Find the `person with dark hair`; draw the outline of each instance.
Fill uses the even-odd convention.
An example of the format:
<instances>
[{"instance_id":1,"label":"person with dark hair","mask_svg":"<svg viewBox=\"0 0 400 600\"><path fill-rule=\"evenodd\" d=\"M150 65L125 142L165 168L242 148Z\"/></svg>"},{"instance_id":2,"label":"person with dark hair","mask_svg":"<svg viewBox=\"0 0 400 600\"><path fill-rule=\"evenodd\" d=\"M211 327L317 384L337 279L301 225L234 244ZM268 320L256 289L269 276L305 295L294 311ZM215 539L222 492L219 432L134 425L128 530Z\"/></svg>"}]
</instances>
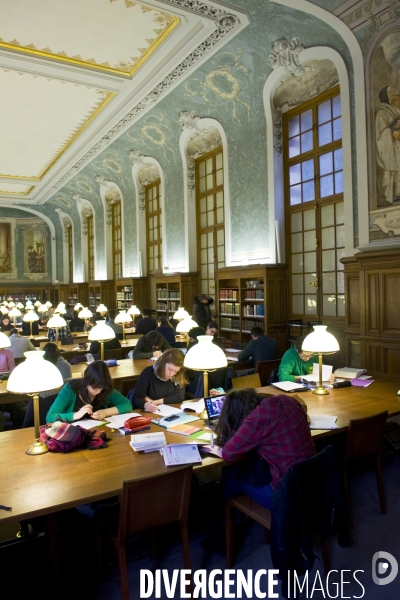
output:
<instances>
[{"instance_id":1,"label":"person with dark hair","mask_svg":"<svg viewBox=\"0 0 400 600\"><path fill-rule=\"evenodd\" d=\"M190 329L188 333L189 343L187 349L188 350L199 342L197 338L200 336L205 335L205 331L204 328L200 327L195 327L191 329Z\"/></svg>"},{"instance_id":2,"label":"person with dark hair","mask_svg":"<svg viewBox=\"0 0 400 600\"><path fill-rule=\"evenodd\" d=\"M172 348L167 350L160 356L155 364L144 369L139 378L134 391L134 395L132 399L132 407L142 409L151 412L156 411L159 404L171 404L180 403L184 400L185 394L185 386L187 382L185 371L183 367L184 355L179 349Z\"/></svg>"},{"instance_id":3,"label":"person with dark hair","mask_svg":"<svg viewBox=\"0 0 400 600\"><path fill-rule=\"evenodd\" d=\"M70 330L68 323L67 322L66 326L59 327L58 330L58 339L65 337L69 337L71 335ZM47 334L49 341L54 342L56 341L56 329L52 328L49 328Z\"/></svg>"},{"instance_id":4,"label":"person with dark hair","mask_svg":"<svg viewBox=\"0 0 400 600\"><path fill-rule=\"evenodd\" d=\"M108 314L108 319L106 320L106 324L112 328L115 332L117 334L122 334L123 330L122 325L118 324L115 323L116 312L115 309L109 309Z\"/></svg>"},{"instance_id":5,"label":"person with dark hair","mask_svg":"<svg viewBox=\"0 0 400 600\"><path fill-rule=\"evenodd\" d=\"M272 495L281 478L291 466L314 455L315 451L304 406L297 400L284 394L266 397L251 388L229 391L223 405L216 430L217 436L216 444L222 447L222 458L229 463L244 459L236 464L223 468L222 477L224 492L226 499L232 498L244 493L248 494L254 501L269 509L271 505Z\"/></svg>"},{"instance_id":6,"label":"person with dark hair","mask_svg":"<svg viewBox=\"0 0 400 600\"><path fill-rule=\"evenodd\" d=\"M215 321L210 321L207 325L206 329L205 334L213 337L213 343L222 348L222 344L220 339L218 336L218 323Z\"/></svg>"},{"instance_id":7,"label":"person with dark hair","mask_svg":"<svg viewBox=\"0 0 400 600\"><path fill-rule=\"evenodd\" d=\"M9 335L9 333L14 327L14 326L10 321L10 319L8 315L4 315L2 319L0 321L0 332L7 334L5 335Z\"/></svg>"},{"instance_id":8,"label":"person with dark hair","mask_svg":"<svg viewBox=\"0 0 400 600\"><path fill-rule=\"evenodd\" d=\"M150 316L153 311L148 308L143 308L141 311L142 318L138 320L136 324L135 329L136 334L145 334L149 332L156 329L157 325L155 320Z\"/></svg>"},{"instance_id":9,"label":"person with dark hair","mask_svg":"<svg viewBox=\"0 0 400 600\"><path fill-rule=\"evenodd\" d=\"M302 345L306 335L304 335L297 338L294 345L290 349L286 351L281 360L278 373L279 381L287 381L298 382L302 376L307 375L313 372L313 364L318 362L318 356L314 355L310 352L302 350Z\"/></svg>"},{"instance_id":10,"label":"person with dark hair","mask_svg":"<svg viewBox=\"0 0 400 600\"><path fill-rule=\"evenodd\" d=\"M30 322L22 321L22 326L21 330L23 336L31 336L31 324ZM37 321L32 322L32 336L36 336L39 335L39 320Z\"/></svg>"},{"instance_id":11,"label":"person with dark hair","mask_svg":"<svg viewBox=\"0 0 400 600\"><path fill-rule=\"evenodd\" d=\"M170 344L168 342L159 331L149 331L146 335L141 337L138 341L134 349L133 354L133 359L143 359L157 357L161 356L164 351L171 348Z\"/></svg>"},{"instance_id":12,"label":"person with dark hair","mask_svg":"<svg viewBox=\"0 0 400 600\"><path fill-rule=\"evenodd\" d=\"M115 337L110 340L104 342L104 350L115 350L121 348L121 346L120 342L117 337ZM95 340L93 340L90 345L89 352L89 353L94 354L100 354L101 350L101 346L99 341Z\"/></svg>"},{"instance_id":13,"label":"person with dark hair","mask_svg":"<svg viewBox=\"0 0 400 600\"><path fill-rule=\"evenodd\" d=\"M156 329L167 341L170 345L171 344L175 342L175 332L173 327L166 317L160 317L158 320L158 326Z\"/></svg>"},{"instance_id":14,"label":"person with dark hair","mask_svg":"<svg viewBox=\"0 0 400 600\"><path fill-rule=\"evenodd\" d=\"M16 328L12 328L9 333L11 345L10 349L15 359L16 358L20 358L24 357L24 353L27 351L35 351L36 349L29 339L25 338L21 336Z\"/></svg>"},{"instance_id":15,"label":"person with dark hair","mask_svg":"<svg viewBox=\"0 0 400 600\"><path fill-rule=\"evenodd\" d=\"M78 311L74 310L73 313L72 318L69 324L70 330L71 332L78 331L83 332L84 330L85 323L85 319L82 319L78 318Z\"/></svg>"},{"instance_id":16,"label":"person with dark hair","mask_svg":"<svg viewBox=\"0 0 400 600\"><path fill-rule=\"evenodd\" d=\"M264 333L261 327L256 326L251 329L251 341L247 344L246 348L237 355L238 361L245 361L251 358L255 366L259 360L260 361L271 360L278 359L279 355L278 345L275 339L267 337Z\"/></svg>"},{"instance_id":17,"label":"person with dark hair","mask_svg":"<svg viewBox=\"0 0 400 600\"><path fill-rule=\"evenodd\" d=\"M102 361L94 361L87 367L82 378L69 381L60 391L49 410L46 417L46 423L52 423L58 420L69 422L90 417L97 420L103 420L107 417L128 412L132 409L129 400L114 389L113 383L106 364Z\"/></svg>"},{"instance_id":18,"label":"person with dark hair","mask_svg":"<svg viewBox=\"0 0 400 600\"><path fill-rule=\"evenodd\" d=\"M193 319L198 325L206 330L207 324L211 321L212 317L211 313L210 306L214 301L211 297L204 294L200 294L194 297L193 312Z\"/></svg>"},{"instance_id":19,"label":"person with dark hair","mask_svg":"<svg viewBox=\"0 0 400 600\"><path fill-rule=\"evenodd\" d=\"M49 342L44 345L42 349L44 352L43 358L56 366L62 375L63 379L67 379L72 377L72 371L71 366L61 355L60 351L58 347L55 343Z\"/></svg>"}]
</instances>

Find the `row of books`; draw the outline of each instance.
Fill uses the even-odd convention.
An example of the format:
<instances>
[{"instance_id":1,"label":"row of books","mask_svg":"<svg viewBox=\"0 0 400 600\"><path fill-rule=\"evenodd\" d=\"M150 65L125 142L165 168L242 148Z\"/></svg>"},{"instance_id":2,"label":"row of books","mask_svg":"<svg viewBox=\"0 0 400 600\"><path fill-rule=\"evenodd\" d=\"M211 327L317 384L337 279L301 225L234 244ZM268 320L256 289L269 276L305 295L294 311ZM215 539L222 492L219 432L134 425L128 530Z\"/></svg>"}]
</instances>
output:
<instances>
[{"instance_id":1,"label":"row of books","mask_svg":"<svg viewBox=\"0 0 400 600\"><path fill-rule=\"evenodd\" d=\"M220 312L222 313L235 315L239 315L240 313L240 305L237 303L224 302L220 302Z\"/></svg>"},{"instance_id":2,"label":"row of books","mask_svg":"<svg viewBox=\"0 0 400 600\"><path fill-rule=\"evenodd\" d=\"M244 305L243 308L243 316L264 316L265 312L264 309L264 305L260 304L253 304L251 305Z\"/></svg>"},{"instance_id":3,"label":"row of books","mask_svg":"<svg viewBox=\"0 0 400 600\"><path fill-rule=\"evenodd\" d=\"M239 319L233 318L221 317L220 321L221 327L221 329L228 329L239 330Z\"/></svg>"},{"instance_id":4,"label":"row of books","mask_svg":"<svg viewBox=\"0 0 400 600\"><path fill-rule=\"evenodd\" d=\"M238 290L230 289L220 289L219 293L220 299L221 300L236 300L236 302L239 298L239 292Z\"/></svg>"},{"instance_id":5,"label":"row of books","mask_svg":"<svg viewBox=\"0 0 400 600\"><path fill-rule=\"evenodd\" d=\"M264 290L262 289L254 289L252 290L246 289L245 296L246 294L245 300L264 300Z\"/></svg>"},{"instance_id":6,"label":"row of books","mask_svg":"<svg viewBox=\"0 0 400 600\"><path fill-rule=\"evenodd\" d=\"M264 327L264 322L262 321L252 320L242 319L242 332L246 332L250 331L253 327L259 327L263 329Z\"/></svg>"}]
</instances>

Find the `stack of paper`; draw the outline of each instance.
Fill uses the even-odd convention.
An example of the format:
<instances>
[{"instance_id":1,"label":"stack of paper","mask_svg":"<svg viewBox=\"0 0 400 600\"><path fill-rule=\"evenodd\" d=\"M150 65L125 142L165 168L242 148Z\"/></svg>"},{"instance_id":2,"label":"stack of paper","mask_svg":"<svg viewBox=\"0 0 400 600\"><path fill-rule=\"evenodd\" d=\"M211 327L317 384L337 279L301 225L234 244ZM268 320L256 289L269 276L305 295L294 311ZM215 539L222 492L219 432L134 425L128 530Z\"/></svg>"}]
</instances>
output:
<instances>
[{"instance_id":1,"label":"stack of paper","mask_svg":"<svg viewBox=\"0 0 400 600\"><path fill-rule=\"evenodd\" d=\"M365 374L368 371L365 369L361 369L349 367L338 368L333 374L337 377L349 379L359 378L360 376Z\"/></svg>"},{"instance_id":2,"label":"stack of paper","mask_svg":"<svg viewBox=\"0 0 400 600\"><path fill-rule=\"evenodd\" d=\"M199 463L203 462L202 461L197 444L171 444L161 449L160 448L160 453L163 457L164 461L167 466L172 466L184 464Z\"/></svg>"},{"instance_id":3,"label":"stack of paper","mask_svg":"<svg viewBox=\"0 0 400 600\"><path fill-rule=\"evenodd\" d=\"M197 432L202 431L201 427L197 427L192 425L190 425L183 423L179 423L181 424L173 425L170 427L168 427L168 432L173 433L182 434L180 435L190 436Z\"/></svg>"},{"instance_id":4,"label":"stack of paper","mask_svg":"<svg viewBox=\"0 0 400 600\"><path fill-rule=\"evenodd\" d=\"M132 448L136 451L152 452L160 449L166 446L166 441L164 432L157 432L159 433L139 434L135 434L131 435L131 439L130 444Z\"/></svg>"},{"instance_id":5,"label":"stack of paper","mask_svg":"<svg viewBox=\"0 0 400 600\"><path fill-rule=\"evenodd\" d=\"M116 429L123 428L124 426L125 421L130 419L134 417L141 416L139 413L131 412L133 413L129 413L114 415L106 418L107 423L106 426L112 429Z\"/></svg>"},{"instance_id":6,"label":"stack of paper","mask_svg":"<svg viewBox=\"0 0 400 600\"><path fill-rule=\"evenodd\" d=\"M270 384L277 388L283 390L281 391L290 392L303 391L308 389L303 384L299 384L295 382L287 381L280 381L282 382L277 382Z\"/></svg>"}]
</instances>

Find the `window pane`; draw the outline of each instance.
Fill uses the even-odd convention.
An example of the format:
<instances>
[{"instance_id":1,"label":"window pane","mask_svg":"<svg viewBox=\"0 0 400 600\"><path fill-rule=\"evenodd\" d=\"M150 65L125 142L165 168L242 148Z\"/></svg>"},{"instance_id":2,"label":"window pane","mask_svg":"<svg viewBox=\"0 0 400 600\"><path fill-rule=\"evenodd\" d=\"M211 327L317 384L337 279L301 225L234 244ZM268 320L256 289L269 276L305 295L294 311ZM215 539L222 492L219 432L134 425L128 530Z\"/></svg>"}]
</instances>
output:
<instances>
[{"instance_id":1,"label":"window pane","mask_svg":"<svg viewBox=\"0 0 400 600\"><path fill-rule=\"evenodd\" d=\"M206 198L204 197L200 199L200 211L201 213L206 211Z\"/></svg>"},{"instance_id":2,"label":"window pane","mask_svg":"<svg viewBox=\"0 0 400 600\"><path fill-rule=\"evenodd\" d=\"M302 223L302 213L300 212L296 212L291 215L291 230L292 232L301 231L303 226Z\"/></svg>"},{"instance_id":3,"label":"window pane","mask_svg":"<svg viewBox=\"0 0 400 600\"><path fill-rule=\"evenodd\" d=\"M336 219L336 223L339 224L345 223L344 222L344 202L340 202L335 204Z\"/></svg>"},{"instance_id":4,"label":"window pane","mask_svg":"<svg viewBox=\"0 0 400 600\"><path fill-rule=\"evenodd\" d=\"M344 225L343 225L336 227L336 246L339 247L344 247L345 243L345 230Z\"/></svg>"},{"instance_id":5,"label":"window pane","mask_svg":"<svg viewBox=\"0 0 400 600\"><path fill-rule=\"evenodd\" d=\"M332 135L331 124L330 122L324 125L323 125L318 128L318 140L319 146L322 146L332 141Z\"/></svg>"},{"instance_id":6,"label":"window pane","mask_svg":"<svg viewBox=\"0 0 400 600\"><path fill-rule=\"evenodd\" d=\"M323 315L326 316L336 316L336 296L334 295L323 295Z\"/></svg>"},{"instance_id":7,"label":"window pane","mask_svg":"<svg viewBox=\"0 0 400 600\"><path fill-rule=\"evenodd\" d=\"M340 249L338 249L336 253L337 258L337 262L336 266L337 270L344 270L344 266L340 261L340 259L344 257L345 253L344 247Z\"/></svg>"},{"instance_id":8,"label":"window pane","mask_svg":"<svg viewBox=\"0 0 400 600\"><path fill-rule=\"evenodd\" d=\"M341 115L341 105L340 94L332 99L332 112L333 118L337 117Z\"/></svg>"},{"instance_id":9,"label":"window pane","mask_svg":"<svg viewBox=\"0 0 400 600\"><path fill-rule=\"evenodd\" d=\"M298 116L291 118L289 121L289 136L290 138L299 134L300 133L299 116Z\"/></svg>"},{"instance_id":10,"label":"window pane","mask_svg":"<svg viewBox=\"0 0 400 600\"><path fill-rule=\"evenodd\" d=\"M297 185L290 188L290 203L292 206L301 203L301 185Z\"/></svg>"},{"instance_id":11,"label":"window pane","mask_svg":"<svg viewBox=\"0 0 400 600\"><path fill-rule=\"evenodd\" d=\"M218 208L216 213L217 217L216 220L217 224L220 224L224 222L224 212L223 208Z\"/></svg>"},{"instance_id":12,"label":"window pane","mask_svg":"<svg viewBox=\"0 0 400 600\"><path fill-rule=\"evenodd\" d=\"M317 308L316 295L307 295L309 296L305 296L306 312L307 315L313 315L317 314Z\"/></svg>"},{"instance_id":13,"label":"window pane","mask_svg":"<svg viewBox=\"0 0 400 600\"><path fill-rule=\"evenodd\" d=\"M217 245L219 246L224 244L224 231L223 229L219 229L218 231L217 229Z\"/></svg>"},{"instance_id":14,"label":"window pane","mask_svg":"<svg viewBox=\"0 0 400 600\"><path fill-rule=\"evenodd\" d=\"M209 175L207 175L206 180L206 189L212 189L213 185L213 175L211 174Z\"/></svg>"},{"instance_id":15,"label":"window pane","mask_svg":"<svg viewBox=\"0 0 400 600\"><path fill-rule=\"evenodd\" d=\"M215 212L211 211L209 212L208 213L208 226L210 226L214 225L214 213Z\"/></svg>"},{"instance_id":16,"label":"window pane","mask_svg":"<svg viewBox=\"0 0 400 600\"><path fill-rule=\"evenodd\" d=\"M302 164L302 180L304 181L309 180L314 178L314 162L311 158L311 160L305 161Z\"/></svg>"},{"instance_id":17,"label":"window pane","mask_svg":"<svg viewBox=\"0 0 400 600\"><path fill-rule=\"evenodd\" d=\"M310 209L303 212L304 218L304 228L305 230L314 229L315 227L315 211L314 209Z\"/></svg>"},{"instance_id":18,"label":"window pane","mask_svg":"<svg viewBox=\"0 0 400 600\"><path fill-rule=\"evenodd\" d=\"M223 207L223 192L218 192L216 195L216 206L219 207Z\"/></svg>"},{"instance_id":19,"label":"window pane","mask_svg":"<svg viewBox=\"0 0 400 600\"><path fill-rule=\"evenodd\" d=\"M316 271L316 253L314 252L309 252L304 254L304 272L309 273L315 273Z\"/></svg>"},{"instance_id":20,"label":"window pane","mask_svg":"<svg viewBox=\"0 0 400 600\"><path fill-rule=\"evenodd\" d=\"M303 202L306 202L311 201L315 199L314 185L314 181L310 181L303 184Z\"/></svg>"},{"instance_id":21,"label":"window pane","mask_svg":"<svg viewBox=\"0 0 400 600\"><path fill-rule=\"evenodd\" d=\"M328 153L320 156L319 159L319 166L320 176L328 174L333 172L333 156L332 151Z\"/></svg>"},{"instance_id":22,"label":"window pane","mask_svg":"<svg viewBox=\"0 0 400 600\"><path fill-rule=\"evenodd\" d=\"M327 294L330 293L336 293L336 276L334 272L329 272L331 273L323 273L322 279L323 291L323 292Z\"/></svg>"},{"instance_id":23,"label":"window pane","mask_svg":"<svg viewBox=\"0 0 400 600\"><path fill-rule=\"evenodd\" d=\"M199 164L199 173L200 177L204 177L205 173L205 163L204 161Z\"/></svg>"},{"instance_id":24,"label":"window pane","mask_svg":"<svg viewBox=\"0 0 400 600\"><path fill-rule=\"evenodd\" d=\"M303 291L303 276L301 275L292 275L292 292L295 293L302 293Z\"/></svg>"},{"instance_id":25,"label":"window pane","mask_svg":"<svg viewBox=\"0 0 400 600\"><path fill-rule=\"evenodd\" d=\"M334 170L337 171L343 170L343 157L342 148L339 149L334 151Z\"/></svg>"},{"instance_id":26,"label":"window pane","mask_svg":"<svg viewBox=\"0 0 400 600\"><path fill-rule=\"evenodd\" d=\"M307 130L312 128L312 109L309 110L301 114L301 131L303 132Z\"/></svg>"},{"instance_id":27,"label":"window pane","mask_svg":"<svg viewBox=\"0 0 400 600\"><path fill-rule=\"evenodd\" d=\"M218 170L222 169L223 165L222 161L223 157L222 151L221 153L217 154L216 157L216 169Z\"/></svg>"},{"instance_id":28,"label":"window pane","mask_svg":"<svg viewBox=\"0 0 400 600\"><path fill-rule=\"evenodd\" d=\"M301 180L301 164L299 163L295 165L294 165L289 168L289 182L291 186L300 182Z\"/></svg>"},{"instance_id":29,"label":"window pane","mask_svg":"<svg viewBox=\"0 0 400 600\"><path fill-rule=\"evenodd\" d=\"M337 289L339 293L344 293L344 273L342 272L338 272L337 275Z\"/></svg>"},{"instance_id":30,"label":"window pane","mask_svg":"<svg viewBox=\"0 0 400 600\"><path fill-rule=\"evenodd\" d=\"M223 171L221 170L217 170L216 173L216 185L219 186L223 184Z\"/></svg>"},{"instance_id":31,"label":"window pane","mask_svg":"<svg viewBox=\"0 0 400 600\"><path fill-rule=\"evenodd\" d=\"M312 131L309 131L301 135L301 152L304 153L309 151L312 150L313 146L313 138Z\"/></svg>"},{"instance_id":32,"label":"window pane","mask_svg":"<svg viewBox=\"0 0 400 600\"><path fill-rule=\"evenodd\" d=\"M302 314L304 313L303 304L303 296L301 295L293 295L292 298L292 312L295 314Z\"/></svg>"},{"instance_id":33,"label":"window pane","mask_svg":"<svg viewBox=\"0 0 400 600\"><path fill-rule=\"evenodd\" d=\"M292 252L301 252L303 249L303 245L302 234L300 233L296 233L291 235L291 248Z\"/></svg>"},{"instance_id":34,"label":"window pane","mask_svg":"<svg viewBox=\"0 0 400 600\"><path fill-rule=\"evenodd\" d=\"M325 271L334 271L335 269L336 262L335 258L335 250L324 250L322 253L322 270Z\"/></svg>"},{"instance_id":35,"label":"window pane","mask_svg":"<svg viewBox=\"0 0 400 600\"><path fill-rule=\"evenodd\" d=\"M289 158L291 158L300 154L300 139L299 137L295 137L291 139L289 139Z\"/></svg>"},{"instance_id":36,"label":"window pane","mask_svg":"<svg viewBox=\"0 0 400 600\"><path fill-rule=\"evenodd\" d=\"M200 192L204 192L205 190L205 178L201 178L199 182L199 190Z\"/></svg>"},{"instance_id":37,"label":"window pane","mask_svg":"<svg viewBox=\"0 0 400 600\"><path fill-rule=\"evenodd\" d=\"M321 223L322 227L325 227L334 225L334 205L330 205L326 206L321 207Z\"/></svg>"},{"instance_id":38,"label":"window pane","mask_svg":"<svg viewBox=\"0 0 400 600\"><path fill-rule=\"evenodd\" d=\"M335 174L335 194L342 193L344 188L343 179L343 171L341 171Z\"/></svg>"},{"instance_id":39,"label":"window pane","mask_svg":"<svg viewBox=\"0 0 400 600\"><path fill-rule=\"evenodd\" d=\"M304 250L306 251L310 251L315 250L316 246L316 241L315 232L314 230L312 231L308 231L304 233Z\"/></svg>"},{"instance_id":40,"label":"window pane","mask_svg":"<svg viewBox=\"0 0 400 600\"><path fill-rule=\"evenodd\" d=\"M207 213L202 213L200 216L200 227L203 228L207 226Z\"/></svg>"},{"instance_id":41,"label":"window pane","mask_svg":"<svg viewBox=\"0 0 400 600\"><path fill-rule=\"evenodd\" d=\"M303 256L300 252L300 254L296 254L292 255L292 272L295 273L302 273L303 271Z\"/></svg>"},{"instance_id":42,"label":"window pane","mask_svg":"<svg viewBox=\"0 0 400 600\"><path fill-rule=\"evenodd\" d=\"M209 195L208 197L207 195L207 211L211 211L213 208L214 203L214 199L213 195Z\"/></svg>"},{"instance_id":43,"label":"window pane","mask_svg":"<svg viewBox=\"0 0 400 600\"><path fill-rule=\"evenodd\" d=\"M333 138L335 141L341 139L342 137L342 125L341 118L340 118L333 120Z\"/></svg>"},{"instance_id":44,"label":"window pane","mask_svg":"<svg viewBox=\"0 0 400 600\"><path fill-rule=\"evenodd\" d=\"M333 195L333 178L332 174L324 177L323 176L320 180L320 196L321 198Z\"/></svg>"},{"instance_id":45,"label":"window pane","mask_svg":"<svg viewBox=\"0 0 400 600\"><path fill-rule=\"evenodd\" d=\"M341 295L337 297L337 312L338 316L345 316L345 299L344 295Z\"/></svg>"},{"instance_id":46,"label":"window pane","mask_svg":"<svg viewBox=\"0 0 400 600\"><path fill-rule=\"evenodd\" d=\"M322 230L322 244L321 244L323 249L332 248L336 247L335 246L335 229L336 228L332 227L330 228L326 228Z\"/></svg>"},{"instance_id":47,"label":"window pane","mask_svg":"<svg viewBox=\"0 0 400 600\"><path fill-rule=\"evenodd\" d=\"M318 106L318 124L324 123L332 119L331 110L331 100L327 100Z\"/></svg>"},{"instance_id":48,"label":"window pane","mask_svg":"<svg viewBox=\"0 0 400 600\"><path fill-rule=\"evenodd\" d=\"M208 158L206 161L206 173L208 174L212 173L213 166L212 162L212 158Z\"/></svg>"}]
</instances>

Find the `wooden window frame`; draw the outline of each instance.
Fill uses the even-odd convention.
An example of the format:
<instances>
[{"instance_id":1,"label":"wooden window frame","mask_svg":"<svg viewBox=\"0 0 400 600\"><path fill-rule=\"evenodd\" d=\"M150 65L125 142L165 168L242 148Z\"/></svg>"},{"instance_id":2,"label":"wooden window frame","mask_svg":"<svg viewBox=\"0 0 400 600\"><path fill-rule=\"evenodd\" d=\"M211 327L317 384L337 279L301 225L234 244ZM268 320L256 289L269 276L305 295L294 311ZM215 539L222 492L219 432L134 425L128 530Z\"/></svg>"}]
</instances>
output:
<instances>
[{"instance_id":1,"label":"wooden window frame","mask_svg":"<svg viewBox=\"0 0 400 600\"><path fill-rule=\"evenodd\" d=\"M87 237L88 259L88 281L93 281L95 278L95 274L94 251L94 222L93 215L87 215Z\"/></svg>"},{"instance_id":2,"label":"wooden window frame","mask_svg":"<svg viewBox=\"0 0 400 600\"><path fill-rule=\"evenodd\" d=\"M161 221L162 217L161 198L161 179L158 179L145 186L145 199L146 221L146 243L147 265L147 270L148 274L157 275L162 274L163 255L162 254L162 228ZM149 212L149 191L157 186L158 190L158 210ZM158 235L156 240L150 241L149 226L150 219L156 216L158 219L158 225L157 227ZM157 269L150 269L150 248L158 247L158 253L159 265Z\"/></svg>"},{"instance_id":3,"label":"wooden window frame","mask_svg":"<svg viewBox=\"0 0 400 600\"><path fill-rule=\"evenodd\" d=\"M113 278L114 280L122 277L122 208L121 201L117 201L111 205L112 225L112 240L113 262ZM119 224L116 224L118 216L119 218ZM117 248L117 242L119 242L119 248Z\"/></svg>"},{"instance_id":4,"label":"wooden window frame","mask_svg":"<svg viewBox=\"0 0 400 600\"><path fill-rule=\"evenodd\" d=\"M69 263L68 266L69 282L72 283L73 281L73 245L72 224L71 226L67 228L67 239L68 255L68 259Z\"/></svg>"}]
</instances>

